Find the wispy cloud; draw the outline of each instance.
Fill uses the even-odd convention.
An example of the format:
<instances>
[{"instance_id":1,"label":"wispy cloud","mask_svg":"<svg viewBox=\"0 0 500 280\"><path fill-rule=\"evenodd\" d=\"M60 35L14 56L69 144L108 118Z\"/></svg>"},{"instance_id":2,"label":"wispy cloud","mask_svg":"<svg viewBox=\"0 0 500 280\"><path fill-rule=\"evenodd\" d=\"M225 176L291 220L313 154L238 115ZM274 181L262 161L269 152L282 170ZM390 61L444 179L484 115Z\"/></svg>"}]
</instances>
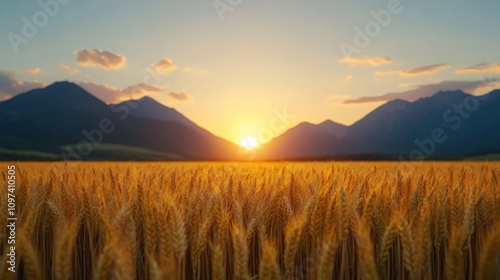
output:
<instances>
[{"instance_id":1,"label":"wispy cloud","mask_svg":"<svg viewBox=\"0 0 500 280\"><path fill-rule=\"evenodd\" d=\"M450 68L450 65L446 64L432 64L434 65L429 65L400 70L377 71L376 71L375 75L390 75L394 74L402 76L413 77L413 76L430 75L444 70Z\"/></svg>"},{"instance_id":2,"label":"wispy cloud","mask_svg":"<svg viewBox=\"0 0 500 280\"><path fill-rule=\"evenodd\" d=\"M369 66L378 66L391 63L394 61L390 58L386 57L379 56L381 57L345 57L339 60L339 63L345 64L349 64L352 66L368 65Z\"/></svg>"},{"instance_id":3,"label":"wispy cloud","mask_svg":"<svg viewBox=\"0 0 500 280\"><path fill-rule=\"evenodd\" d=\"M406 87L417 87L421 85L422 84L412 83L399 83L398 86L401 87L405 88Z\"/></svg>"},{"instance_id":4,"label":"wispy cloud","mask_svg":"<svg viewBox=\"0 0 500 280\"><path fill-rule=\"evenodd\" d=\"M98 98L106 103L111 104L120 102L126 100L135 99L140 98L144 96L162 91L165 88L161 88L142 83L140 84L129 86L123 89L116 88L107 84L99 84L87 82L78 83L81 87L88 91Z\"/></svg>"},{"instance_id":5,"label":"wispy cloud","mask_svg":"<svg viewBox=\"0 0 500 280\"><path fill-rule=\"evenodd\" d=\"M179 101L189 101L193 98L190 95L184 92L177 92L179 93L174 92L170 92L169 94L168 92L168 97L174 100Z\"/></svg>"},{"instance_id":6,"label":"wispy cloud","mask_svg":"<svg viewBox=\"0 0 500 280\"><path fill-rule=\"evenodd\" d=\"M346 94L332 94L327 97L327 101L330 103L335 104L342 104L346 101L355 98L355 96Z\"/></svg>"},{"instance_id":7,"label":"wispy cloud","mask_svg":"<svg viewBox=\"0 0 500 280\"><path fill-rule=\"evenodd\" d=\"M158 62L151 65L154 70L159 73L162 73L169 72L177 68L177 66L173 63L171 59L167 58L164 58Z\"/></svg>"},{"instance_id":8,"label":"wispy cloud","mask_svg":"<svg viewBox=\"0 0 500 280\"><path fill-rule=\"evenodd\" d=\"M440 91L453 90L461 90L473 94L482 94L492 90L500 84L498 79L491 79L484 81L443 81L438 83L418 85L415 89L405 91L388 93L376 96L370 96L344 101L345 104L351 104L372 102L387 101L398 99L409 101L414 101L422 98L431 96Z\"/></svg>"},{"instance_id":9,"label":"wispy cloud","mask_svg":"<svg viewBox=\"0 0 500 280\"><path fill-rule=\"evenodd\" d=\"M33 75L39 75L37 74L41 73L41 68L37 67L33 68L31 68L27 69L27 72Z\"/></svg>"},{"instance_id":10,"label":"wispy cloud","mask_svg":"<svg viewBox=\"0 0 500 280\"><path fill-rule=\"evenodd\" d=\"M345 83L350 83L353 79L353 75L349 75L347 76L343 79L344 84Z\"/></svg>"},{"instance_id":11,"label":"wispy cloud","mask_svg":"<svg viewBox=\"0 0 500 280\"><path fill-rule=\"evenodd\" d=\"M500 63L495 63L497 64L481 64L474 66L461 68L455 71L456 74L460 74L479 73L500 73Z\"/></svg>"},{"instance_id":12,"label":"wispy cloud","mask_svg":"<svg viewBox=\"0 0 500 280\"><path fill-rule=\"evenodd\" d=\"M126 58L122 55L110 52L97 49L93 49L89 50L78 50L73 53L77 56L76 63L84 67L99 67L108 70L115 70L120 69L124 67L126 63Z\"/></svg>"},{"instance_id":13,"label":"wispy cloud","mask_svg":"<svg viewBox=\"0 0 500 280\"><path fill-rule=\"evenodd\" d=\"M199 69L192 67L185 67L184 70L185 73L201 74L205 74L206 72L205 70Z\"/></svg>"},{"instance_id":14,"label":"wispy cloud","mask_svg":"<svg viewBox=\"0 0 500 280\"><path fill-rule=\"evenodd\" d=\"M79 74L80 71L77 69L72 68L64 64L60 64L60 67L64 70L69 74L71 75L75 75Z\"/></svg>"},{"instance_id":15,"label":"wispy cloud","mask_svg":"<svg viewBox=\"0 0 500 280\"><path fill-rule=\"evenodd\" d=\"M0 100L4 100L12 97L18 94L37 88L41 88L45 86L45 84L41 82L37 81L28 82L26 81L21 81L17 80L14 72L0 71Z\"/></svg>"}]
</instances>

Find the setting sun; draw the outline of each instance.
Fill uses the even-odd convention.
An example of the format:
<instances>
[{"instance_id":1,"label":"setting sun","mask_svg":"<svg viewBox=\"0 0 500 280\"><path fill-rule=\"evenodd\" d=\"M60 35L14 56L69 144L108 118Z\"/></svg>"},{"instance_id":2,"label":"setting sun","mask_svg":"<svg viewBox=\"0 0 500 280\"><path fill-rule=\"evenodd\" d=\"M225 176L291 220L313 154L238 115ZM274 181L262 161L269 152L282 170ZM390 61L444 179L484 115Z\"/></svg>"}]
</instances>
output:
<instances>
[{"instance_id":1,"label":"setting sun","mask_svg":"<svg viewBox=\"0 0 500 280\"><path fill-rule=\"evenodd\" d=\"M258 142L256 138L254 137L246 137L241 141L240 145L247 149L253 149L257 147L258 146Z\"/></svg>"}]
</instances>

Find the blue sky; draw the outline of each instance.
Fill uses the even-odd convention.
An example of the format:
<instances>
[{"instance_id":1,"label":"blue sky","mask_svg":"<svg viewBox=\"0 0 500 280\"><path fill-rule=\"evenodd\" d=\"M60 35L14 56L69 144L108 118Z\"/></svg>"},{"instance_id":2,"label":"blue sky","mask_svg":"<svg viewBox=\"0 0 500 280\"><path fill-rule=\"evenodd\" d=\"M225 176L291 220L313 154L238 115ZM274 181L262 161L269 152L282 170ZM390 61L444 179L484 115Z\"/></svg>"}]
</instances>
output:
<instances>
[{"instance_id":1,"label":"blue sky","mask_svg":"<svg viewBox=\"0 0 500 280\"><path fill-rule=\"evenodd\" d=\"M147 94L168 106L175 108L205 128L234 142L249 136L258 137L259 132L268 127L275 110L285 110L295 116L287 125L292 126L302 121L319 122L329 119L346 124L352 123L391 98L411 99L428 96L433 90L461 88L475 94L495 86L495 79L500 77L500 38L498 34L500 1L436 1L424 0L354 1L243 0L193 1L70 0L65 4L43 0L43 3L58 3L59 11L38 29L34 37L19 45L16 53L9 38L13 33L22 37L23 17L33 23L33 16L44 11L37 1L20 0L0 2L0 99L6 99L24 90L62 80L77 82L108 103ZM391 13L391 19L385 27L380 24L375 36L368 36L370 43L346 61L339 45L344 43L355 46L356 26L366 33L365 27L376 20L372 14L383 10ZM96 63L94 55L112 55L124 60L113 66ZM214 4L225 6L231 9L221 14L215 9ZM168 67L160 71L153 66L163 60ZM392 4L398 7L399 13L393 15L387 7ZM78 51L88 55L79 62Z\"/></svg>"}]
</instances>

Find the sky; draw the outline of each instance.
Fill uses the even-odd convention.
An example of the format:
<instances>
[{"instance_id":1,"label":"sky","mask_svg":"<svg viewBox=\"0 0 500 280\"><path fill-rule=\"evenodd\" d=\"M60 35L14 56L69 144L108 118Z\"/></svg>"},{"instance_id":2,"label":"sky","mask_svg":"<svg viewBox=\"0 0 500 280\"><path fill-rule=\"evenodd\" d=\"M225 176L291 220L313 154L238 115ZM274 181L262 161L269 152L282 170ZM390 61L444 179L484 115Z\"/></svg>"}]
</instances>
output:
<instances>
[{"instance_id":1,"label":"sky","mask_svg":"<svg viewBox=\"0 0 500 280\"><path fill-rule=\"evenodd\" d=\"M440 91L461 89L472 94L482 94L500 85L497 81L500 77L499 1L363 0L340 1L330 0L186 0L182 1L158 0L37 0L0 1L0 100L5 100L30 89L42 87L57 81L67 80L77 83L107 103L115 103L148 95L167 106L172 107L214 134L236 143L250 136L262 143L303 121L318 123L328 119L347 125L352 124L383 103L395 99L416 100Z\"/></svg>"}]
</instances>

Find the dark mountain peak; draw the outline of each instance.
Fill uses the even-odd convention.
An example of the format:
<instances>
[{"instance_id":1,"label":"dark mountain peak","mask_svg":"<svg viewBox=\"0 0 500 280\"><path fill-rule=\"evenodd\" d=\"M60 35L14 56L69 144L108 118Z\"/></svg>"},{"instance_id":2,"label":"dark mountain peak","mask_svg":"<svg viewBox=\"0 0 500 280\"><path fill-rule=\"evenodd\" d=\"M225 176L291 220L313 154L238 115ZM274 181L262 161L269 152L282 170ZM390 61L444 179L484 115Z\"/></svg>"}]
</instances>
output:
<instances>
[{"instance_id":1,"label":"dark mountain peak","mask_svg":"<svg viewBox=\"0 0 500 280\"><path fill-rule=\"evenodd\" d=\"M448 91L440 91L433 95L431 98L438 99L448 99L463 98L467 96L469 94L467 94L461 90L450 90Z\"/></svg>"},{"instance_id":2,"label":"dark mountain peak","mask_svg":"<svg viewBox=\"0 0 500 280\"><path fill-rule=\"evenodd\" d=\"M405 100L399 99L394 99L379 107L379 108L386 107L397 107L406 106L412 102L410 102Z\"/></svg>"},{"instance_id":3,"label":"dark mountain peak","mask_svg":"<svg viewBox=\"0 0 500 280\"><path fill-rule=\"evenodd\" d=\"M326 120L318 124L314 124L309 122L302 122L298 124L294 127L288 130L288 132L292 132L296 133L297 131L306 132L306 131L311 132L313 131L318 133L321 132L326 132L332 134L338 135L342 134L345 128L347 128L347 127L341 124L334 122L330 120Z\"/></svg>"},{"instance_id":4,"label":"dark mountain peak","mask_svg":"<svg viewBox=\"0 0 500 280\"><path fill-rule=\"evenodd\" d=\"M279 138L288 137L291 135L299 135L311 133L312 131L316 131L317 129L316 125L313 124L309 122L301 122L295 126L291 128L290 128L283 133L277 136L276 138Z\"/></svg>"},{"instance_id":5,"label":"dark mountain peak","mask_svg":"<svg viewBox=\"0 0 500 280\"><path fill-rule=\"evenodd\" d=\"M450 90L446 91L440 91L429 97L419 99L413 103L418 107L441 106L449 106L456 103L461 103L466 98L471 95L466 93L461 90Z\"/></svg>"},{"instance_id":6,"label":"dark mountain peak","mask_svg":"<svg viewBox=\"0 0 500 280\"><path fill-rule=\"evenodd\" d=\"M146 95L142 97L138 100L141 101L154 101L154 99Z\"/></svg>"},{"instance_id":7,"label":"dark mountain peak","mask_svg":"<svg viewBox=\"0 0 500 280\"><path fill-rule=\"evenodd\" d=\"M384 104L379 107L371 112L363 118L351 126L350 129L354 128L356 130L362 131L367 130L379 123L392 123L397 115L404 111L413 104L409 102L404 100L399 99L395 99Z\"/></svg>"},{"instance_id":8,"label":"dark mountain peak","mask_svg":"<svg viewBox=\"0 0 500 280\"><path fill-rule=\"evenodd\" d=\"M500 98L500 89L496 89L492 91L486 95L489 98L495 99Z\"/></svg>"},{"instance_id":9,"label":"dark mountain peak","mask_svg":"<svg viewBox=\"0 0 500 280\"><path fill-rule=\"evenodd\" d=\"M163 114L181 114L173 108L164 105L158 101L148 96L144 96L140 98L124 101L115 105L119 106L128 102L133 102L138 104L137 108L134 108L133 113L139 116L148 117L156 119L166 120L170 120L170 116L166 116Z\"/></svg>"},{"instance_id":10,"label":"dark mountain peak","mask_svg":"<svg viewBox=\"0 0 500 280\"><path fill-rule=\"evenodd\" d=\"M139 105L131 110L131 114L137 117L141 117L146 118L163 121L174 122L180 123L194 129L201 134L213 136L207 130L203 129L179 112L175 109L166 106L154 99L148 96L145 96L137 100L129 100L135 102ZM127 100L122 103L116 105L119 105L128 102Z\"/></svg>"},{"instance_id":11,"label":"dark mountain peak","mask_svg":"<svg viewBox=\"0 0 500 280\"><path fill-rule=\"evenodd\" d=\"M82 89L81 87L76 84L72 82L66 81L58 81L56 82L55 82L46 87L46 89Z\"/></svg>"},{"instance_id":12,"label":"dark mountain peak","mask_svg":"<svg viewBox=\"0 0 500 280\"><path fill-rule=\"evenodd\" d=\"M280 137L292 135L296 136L304 134L310 134L315 132L318 131L318 127L315 125L309 122L302 122L289 129L282 134L277 137Z\"/></svg>"},{"instance_id":13,"label":"dark mountain peak","mask_svg":"<svg viewBox=\"0 0 500 280\"><path fill-rule=\"evenodd\" d=\"M148 96L144 96L141 98L137 100L140 102L149 103L160 104L159 102L152 98Z\"/></svg>"},{"instance_id":14,"label":"dark mountain peak","mask_svg":"<svg viewBox=\"0 0 500 280\"><path fill-rule=\"evenodd\" d=\"M290 129L290 131L296 131L320 133L324 133L324 132L338 136L339 136L343 135L344 131L347 127L343 125L337 123L330 120L326 120L321 123L317 124L315 124L308 122L302 122L293 128Z\"/></svg>"},{"instance_id":15,"label":"dark mountain peak","mask_svg":"<svg viewBox=\"0 0 500 280\"><path fill-rule=\"evenodd\" d=\"M336 124L336 123L330 120L326 120L322 122L317 125L323 125Z\"/></svg>"},{"instance_id":16,"label":"dark mountain peak","mask_svg":"<svg viewBox=\"0 0 500 280\"><path fill-rule=\"evenodd\" d=\"M98 98L94 96L89 92L84 89L78 85L74 83L66 81L59 81L61 82L57 82L53 83L46 87L42 89L42 93L46 94L65 95L82 95L91 96L96 99Z\"/></svg>"},{"instance_id":17,"label":"dark mountain peak","mask_svg":"<svg viewBox=\"0 0 500 280\"><path fill-rule=\"evenodd\" d=\"M67 81L58 81L60 82L55 82L45 88L35 91L45 96L45 98L50 98L54 99L53 102L60 103L73 103L77 106L83 105L82 106L99 103L99 106L105 105L105 103L78 85L74 83Z\"/></svg>"},{"instance_id":18,"label":"dark mountain peak","mask_svg":"<svg viewBox=\"0 0 500 280\"><path fill-rule=\"evenodd\" d=\"M4 102L4 105L11 110L28 112L32 110L73 109L96 110L103 110L107 107L105 103L76 84L65 81L60 82L56 82L44 88L35 89L18 95Z\"/></svg>"},{"instance_id":19,"label":"dark mountain peak","mask_svg":"<svg viewBox=\"0 0 500 280\"><path fill-rule=\"evenodd\" d=\"M95 116L107 116L109 109L105 103L74 83L64 82L57 82L46 87L32 90L24 93L19 94L8 100L0 103L0 124L9 122L13 123L21 121L31 120L27 122L40 122L44 123L45 129L49 131L47 127L51 126L51 123L66 122L83 122L88 121Z\"/></svg>"},{"instance_id":20,"label":"dark mountain peak","mask_svg":"<svg viewBox=\"0 0 500 280\"><path fill-rule=\"evenodd\" d=\"M164 105L158 101L148 96L145 96L141 98L137 100L136 100L140 105L149 107L151 109L160 109L173 111L178 112L175 109Z\"/></svg>"},{"instance_id":21,"label":"dark mountain peak","mask_svg":"<svg viewBox=\"0 0 500 280\"><path fill-rule=\"evenodd\" d=\"M270 142L291 141L293 139L303 138L304 141L310 143L313 139L327 137L325 138L334 137L340 137L345 134L346 127L344 126L328 120L316 125L312 123L308 122L302 122L284 132L284 133L278 136Z\"/></svg>"},{"instance_id":22,"label":"dark mountain peak","mask_svg":"<svg viewBox=\"0 0 500 280\"><path fill-rule=\"evenodd\" d=\"M369 114L367 115L378 115L382 114L383 115L387 114L391 114L396 111L404 110L405 109L412 104L411 102L404 100L399 99L395 99L384 104L377 108Z\"/></svg>"},{"instance_id":23,"label":"dark mountain peak","mask_svg":"<svg viewBox=\"0 0 500 280\"><path fill-rule=\"evenodd\" d=\"M319 127L345 127L343 128L348 127L344 125L333 121L331 120L326 120L318 124Z\"/></svg>"},{"instance_id":24,"label":"dark mountain peak","mask_svg":"<svg viewBox=\"0 0 500 280\"><path fill-rule=\"evenodd\" d=\"M438 92L435 94L433 95L443 95L458 94L462 94L462 95L466 94L465 92L460 89L455 89L457 90L442 90Z\"/></svg>"},{"instance_id":25,"label":"dark mountain peak","mask_svg":"<svg viewBox=\"0 0 500 280\"><path fill-rule=\"evenodd\" d=\"M309 127L314 127L315 125L309 122L303 122L299 123L297 126L296 124L296 128L299 128L304 127L302 128Z\"/></svg>"},{"instance_id":26,"label":"dark mountain peak","mask_svg":"<svg viewBox=\"0 0 500 280\"><path fill-rule=\"evenodd\" d=\"M330 120L326 120L321 123L317 125L317 127L324 131L329 133L337 137L341 137L345 135L347 127L347 126L334 122Z\"/></svg>"}]
</instances>

